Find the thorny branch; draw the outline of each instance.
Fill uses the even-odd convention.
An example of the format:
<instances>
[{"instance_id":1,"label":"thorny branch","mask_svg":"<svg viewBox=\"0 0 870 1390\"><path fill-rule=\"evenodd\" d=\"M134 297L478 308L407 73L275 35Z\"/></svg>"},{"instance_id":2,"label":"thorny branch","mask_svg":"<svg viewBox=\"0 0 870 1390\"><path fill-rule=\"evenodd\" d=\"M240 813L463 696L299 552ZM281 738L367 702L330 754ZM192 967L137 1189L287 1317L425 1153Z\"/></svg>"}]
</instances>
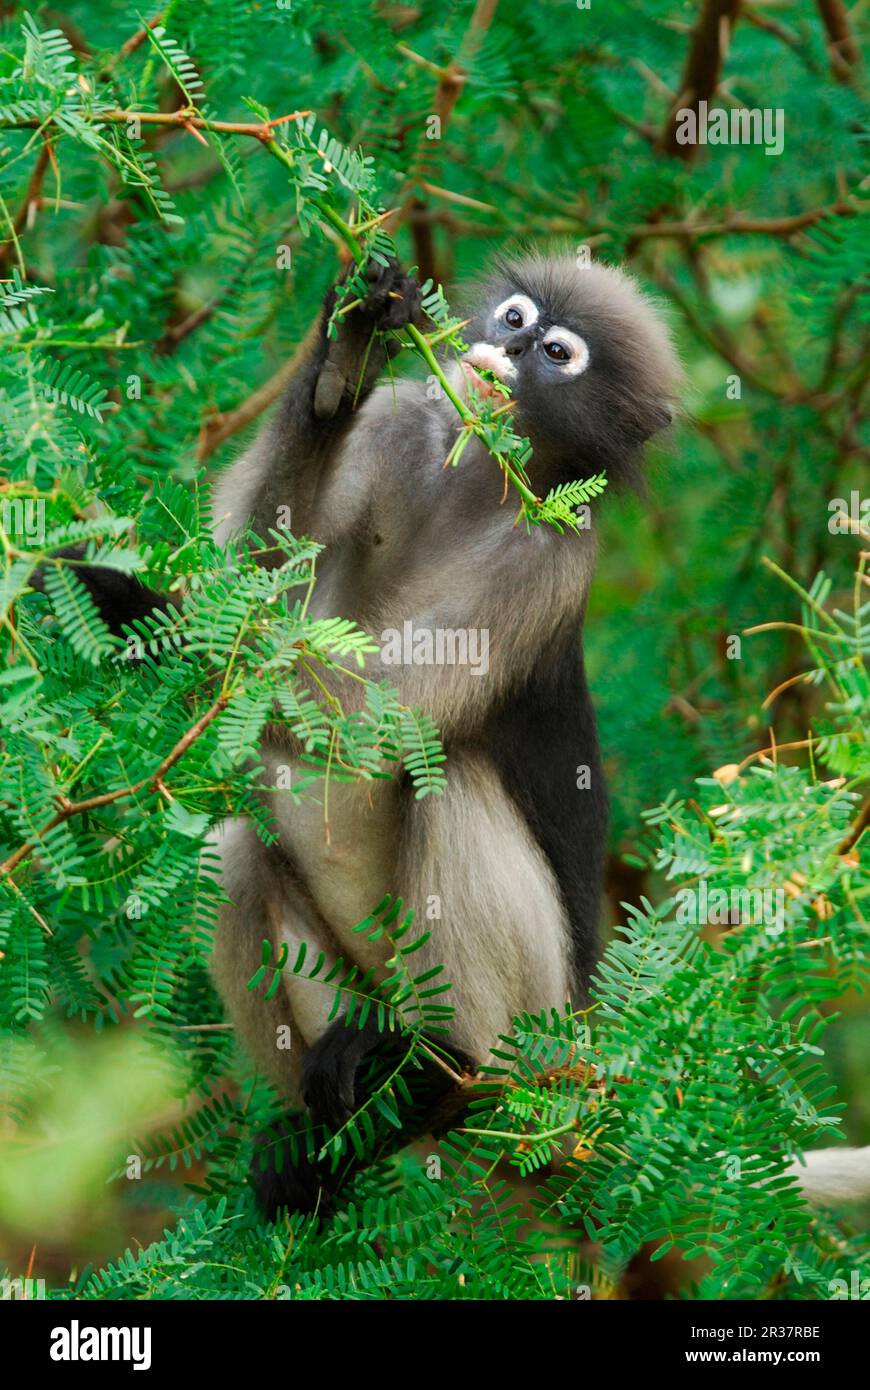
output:
<instances>
[{"instance_id":1,"label":"thorny branch","mask_svg":"<svg viewBox=\"0 0 870 1390\"><path fill-rule=\"evenodd\" d=\"M274 129L285 123L301 119L311 114L310 110L300 110L263 122L235 122L211 119L200 116L190 108L181 108L173 112L145 112L113 108L105 110L98 110L93 113L94 123L157 125L235 134L252 137L266 143L273 138ZM0 120L0 127L16 129L40 129L54 123L50 117L25 117Z\"/></svg>"},{"instance_id":2,"label":"thorny branch","mask_svg":"<svg viewBox=\"0 0 870 1390\"><path fill-rule=\"evenodd\" d=\"M677 111L684 108L698 109L700 101L708 101L716 92L733 30L740 12L741 0L704 0L701 16L693 32L678 95L669 112L662 138L662 147L668 152L687 160L692 158L696 147L690 144L682 145L677 142Z\"/></svg>"},{"instance_id":3,"label":"thorny branch","mask_svg":"<svg viewBox=\"0 0 870 1390\"><path fill-rule=\"evenodd\" d=\"M317 320L306 333L301 348L265 382L233 410L206 420L203 424L197 451L198 460L203 461L227 439L249 424L273 404L285 390L317 329ZM436 111L440 119L442 136L461 94L466 80L466 66L482 44L495 16L499 0L477 0L458 59L442 68L427 63L437 78ZM388 215L394 230L410 217L415 235L417 259L425 279L426 257L419 255L420 245L419 235L425 209L417 193L417 181L413 180L403 204ZM413 62L424 63L422 59L400 43L396 49Z\"/></svg>"},{"instance_id":4,"label":"thorny branch","mask_svg":"<svg viewBox=\"0 0 870 1390\"><path fill-rule=\"evenodd\" d=\"M60 798L59 811L38 831L38 838L21 846L0 865L0 873L8 878L23 860L38 849L39 841L54 828L77 816L127 798L134 796L146 788L159 791L166 773L182 758L195 741L199 739L212 722L227 707L232 693L223 693L214 703L181 738L155 771L131 785L75 802Z\"/></svg>"}]
</instances>

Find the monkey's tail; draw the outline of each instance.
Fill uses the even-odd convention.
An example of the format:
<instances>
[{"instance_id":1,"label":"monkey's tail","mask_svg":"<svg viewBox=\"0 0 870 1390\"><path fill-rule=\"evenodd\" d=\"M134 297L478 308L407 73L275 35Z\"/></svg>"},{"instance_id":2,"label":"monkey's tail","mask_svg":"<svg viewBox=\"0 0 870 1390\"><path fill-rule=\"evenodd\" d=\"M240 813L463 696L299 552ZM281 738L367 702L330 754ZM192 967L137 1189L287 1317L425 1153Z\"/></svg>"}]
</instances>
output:
<instances>
[{"instance_id":1,"label":"monkey's tail","mask_svg":"<svg viewBox=\"0 0 870 1390\"><path fill-rule=\"evenodd\" d=\"M832 1148L806 1152L802 1161L794 1161L786 1170L787 1174L796 1178L808 1202L821 1205L836 1205L843 1201L870 1198L870 1146L860 1148Z\"/></svg>"}]
</instances>

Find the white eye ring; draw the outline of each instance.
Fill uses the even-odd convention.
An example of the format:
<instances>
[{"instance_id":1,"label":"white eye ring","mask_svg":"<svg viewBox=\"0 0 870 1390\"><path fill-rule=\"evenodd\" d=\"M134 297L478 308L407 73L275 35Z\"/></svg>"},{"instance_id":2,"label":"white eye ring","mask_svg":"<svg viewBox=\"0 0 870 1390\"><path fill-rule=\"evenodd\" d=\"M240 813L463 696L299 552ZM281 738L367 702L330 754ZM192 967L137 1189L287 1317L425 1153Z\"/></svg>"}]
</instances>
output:
<instances>
[{"instance_id":1,"label":"white eye ring","mask_svg":"<svg viewBox=\"0 0 870 1390\"><path fill-rule=\"evenodd\" d=\"M564 375L577 376L583 373L589 365L590 357L588 346L583 338L569 330L558 327L553 327L545 334L542 345L544 347L551 342L558 342L570 352L570 359L564 362L553 362L552 365L558 368Z\"/></svg>"},{"instance_id":2,"label":"white eye ring","mask_svg":"<svg viewBox=\"0 0 870 1390\"><path fill-rule=\"evenodd\" d=\"M527 328L537 322L539 316L537 307L527 296L520 294L514 294L499 305L494 312L494 318L504 321L508 310L515 308L523 315L523 323L517 327Z\"/></svg>"}]
</instances>

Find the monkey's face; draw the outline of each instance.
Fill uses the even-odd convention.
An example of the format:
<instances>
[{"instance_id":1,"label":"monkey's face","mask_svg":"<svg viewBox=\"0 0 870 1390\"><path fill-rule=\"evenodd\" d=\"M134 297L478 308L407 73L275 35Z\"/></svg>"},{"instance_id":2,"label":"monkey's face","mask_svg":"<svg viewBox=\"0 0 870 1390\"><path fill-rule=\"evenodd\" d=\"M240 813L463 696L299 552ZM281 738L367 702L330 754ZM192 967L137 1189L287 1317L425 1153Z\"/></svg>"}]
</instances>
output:
<instances>
[{"instance_id":1,"label":"monkey's face","mask_svg":"<svg viewBox=\"0 0 870 1390\"><path fill-rule=\"evenodd\" d=\"M572 258L528 258L501 266L495 277L483 287L478 312L465 333L471 347L462 362L463 371L474 388L486 395L492 389L478 373L485 368L507 385L515 402L514 427L531 439L538 465L550 474L577 476L579 466L626 472L646 439L669 423L680 371L665 327L633 282L619 271L599 266L580 266Z\"/></svg>"}]
</instances>

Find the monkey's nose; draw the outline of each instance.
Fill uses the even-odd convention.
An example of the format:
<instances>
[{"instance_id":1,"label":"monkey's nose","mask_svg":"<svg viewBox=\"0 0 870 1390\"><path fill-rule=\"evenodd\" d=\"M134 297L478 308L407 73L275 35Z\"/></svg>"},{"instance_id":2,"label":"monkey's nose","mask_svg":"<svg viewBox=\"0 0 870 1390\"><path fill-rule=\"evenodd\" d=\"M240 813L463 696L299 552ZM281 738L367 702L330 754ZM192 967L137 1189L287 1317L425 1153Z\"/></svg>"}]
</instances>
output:
<instances>
[{"instance_id":1,"label":"monkey's nose","mask_svg":"<svg viewBox=\"0 0 870 1390\"><path fill-rule=\"evenodd\" d=\"M524 334L514 334L504 342L503 347L504 351L508 357L517 358L521 357L528 349L531 345L533 341L531 337Z\"/></svg>"}]
</instances>

